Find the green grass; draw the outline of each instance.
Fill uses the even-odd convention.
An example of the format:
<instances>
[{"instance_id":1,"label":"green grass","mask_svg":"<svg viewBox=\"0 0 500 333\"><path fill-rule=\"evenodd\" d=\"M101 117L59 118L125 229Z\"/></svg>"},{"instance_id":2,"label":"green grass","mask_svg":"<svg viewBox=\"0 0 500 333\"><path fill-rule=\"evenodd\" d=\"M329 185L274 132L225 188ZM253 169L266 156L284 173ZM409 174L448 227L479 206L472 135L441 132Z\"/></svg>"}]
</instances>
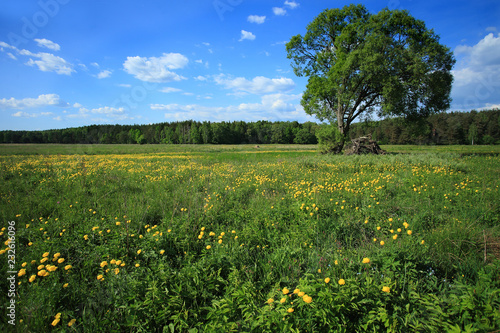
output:
<instances>
[{"instance_id":1,"label":"green grass","mask_svg":"<svg viewBox=\"0 0 500 333\"><path fill-rule=\"evenodd\" d=\"M16 278L16 327L9 325L3 313L0 322L6 330L22 332L72 331L85 332L325 332L380 331L403 332L421 331L484 332L500 330L499 193L500 160L497 147L433 147L383 146L390 154L383 156L318 156L314 146L285 145L241 146L96 145L92 146L39 145L1 145L0 150L0 216L4 229L0 239L4 245L8 238L8 221L15 221L16 272L25 269ZM8 252L0 254L0 269L7 276ZM0 288L9 290L7 279L1 279ZM4 292L0 304L8 304L10 299Z\"/></svg>"}]
</instances>

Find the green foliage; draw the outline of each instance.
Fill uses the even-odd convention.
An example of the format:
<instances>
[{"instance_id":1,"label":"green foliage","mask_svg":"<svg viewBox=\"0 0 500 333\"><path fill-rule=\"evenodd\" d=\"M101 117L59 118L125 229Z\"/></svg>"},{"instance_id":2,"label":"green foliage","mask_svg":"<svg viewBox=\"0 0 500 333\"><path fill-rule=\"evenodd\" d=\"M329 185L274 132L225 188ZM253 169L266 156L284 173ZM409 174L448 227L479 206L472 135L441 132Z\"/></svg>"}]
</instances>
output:
<instances>
[{"instance_id":1,"label":"green foliage","mask_svg":"<svg viewBox=\"0 0 500 333\"><path fill-rule=\"evenodd\" d=\"M345 141L345 136L340 133L336 124L327 126L323 126L319 129L316 132L318 143L318 148L321 153L326 153L335 152L342 149Z\"/></svg>"},{"instance_id":2,"label":"green foliage","mask_svg":"<svg viewBox=\"0 0 500 333\"><path fill-rule=\"evenodd\" d=\"M432 30L428 30L423 22L410 16L408 11L384 9L377 14L370 14L364 6L351 4L340 9L327 9L321 13L308 25L306 34L293 36L286 46L288 58L293 60L292 66L296 75L308 77L308 82L301 103L306 113L315 116L321 121L336 122L340 133L346 136L349 132L351 123L362 115L370 114L378 107L379 116L403 116L413 118L431 115L449 108L452 79L451 69L455 62L452 51L439 43L439 38ZM341 149L332 151L338 153Z\"/></svg>"},{"instance_id":3,"label":"green foliage","mask_svg":"<svg viewBox=\"0 0 500 333\"><path fill-rule=\"evenodd\" d=\"M378 156L320 156L307 146L262 146L262 151L249 146L164 146L161 152L154 146L123 145L101 146L78 154L50 144L49 152L0 156L0 220L15 221L16 233L16 290L16 327L10 326L5 315L0 318L0 331L35 332L332 332L488 332L500 329L500 266L498 247L499 155L480 155L481 147L467 147L470 154L444 153L429 147L438 153L419 153ZM6 228L0 233L0 270L7 272ZM8 280L1 279L0 288L8 291ZM10 301L6 292L0 298L3 305ZM60 312L60 321L52 324Z\"/></svg>"}]
</instances>

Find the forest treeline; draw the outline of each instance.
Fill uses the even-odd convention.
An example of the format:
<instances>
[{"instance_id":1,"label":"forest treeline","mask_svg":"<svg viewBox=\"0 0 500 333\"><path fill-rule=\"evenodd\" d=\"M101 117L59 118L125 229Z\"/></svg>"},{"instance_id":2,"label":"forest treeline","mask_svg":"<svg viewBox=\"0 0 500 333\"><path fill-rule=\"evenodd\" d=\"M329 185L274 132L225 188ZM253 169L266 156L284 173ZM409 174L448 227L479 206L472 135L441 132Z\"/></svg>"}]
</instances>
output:
<instances>
[{"instance_id":1,"label":"forest treeline","mask_svg":"<svg viewBox=\"0 0 500 333\"><path fill-rule=\"evenodd\" d=\"M324 125L312 122L300 123L296 121L280 122L261 121L253 122L234 121L230 122L190 121L168 122L144 125L94 125L72 128L35 131L13 131L9 130L0 132L0 143L54 143L77 144L183 144L317 144L316 131ZM353 124L349 136L353 138L369 134L380 144L500 144L500 109L481 111L440 113L417 121L410 121L400 118L386 119L378 121L365 121Z\"/></svg>"}]
</instances>

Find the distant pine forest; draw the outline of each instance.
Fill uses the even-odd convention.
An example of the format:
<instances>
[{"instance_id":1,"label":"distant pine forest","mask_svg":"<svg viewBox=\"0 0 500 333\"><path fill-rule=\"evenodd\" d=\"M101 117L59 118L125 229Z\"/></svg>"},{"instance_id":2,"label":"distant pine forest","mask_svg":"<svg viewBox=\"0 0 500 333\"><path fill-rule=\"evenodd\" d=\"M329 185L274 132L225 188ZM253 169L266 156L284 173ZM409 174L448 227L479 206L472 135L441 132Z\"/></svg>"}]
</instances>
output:
<instances>
[{"instance_id":1,"label":"distant pine forest","mask_svg":"<svg viewBox=\"0 0 500 333\"><path fill-rule=\"evenodd\" d=\"M313 144L317 144L316 132L320 127L328 125L311 122L283 121L272 122L268 121L246 122L240 121L226 122L190 121L171 122L143 125L93 125L73 128L33 131L0 131L0 143L52 143L75 144ZM424 119L410 121L400 118L387 119L376 121L364 121L353 124L349 134L352 139L370 134L380 144L399 145L403 144L440 145L500 144L500 109L482 111L456 112L435 114Z\"/></svg>"}]
</instances>

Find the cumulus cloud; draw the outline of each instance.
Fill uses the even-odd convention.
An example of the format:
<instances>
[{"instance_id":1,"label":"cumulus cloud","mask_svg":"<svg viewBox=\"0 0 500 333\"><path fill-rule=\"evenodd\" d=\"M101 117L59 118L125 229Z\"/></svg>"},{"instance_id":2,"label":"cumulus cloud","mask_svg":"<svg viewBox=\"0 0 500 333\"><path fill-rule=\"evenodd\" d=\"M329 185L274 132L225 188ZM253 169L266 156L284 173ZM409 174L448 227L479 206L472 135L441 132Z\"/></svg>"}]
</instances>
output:
<instances>
[{"instance_id":1,"label":"cumulus cloud","mask_svg":"<svg viewBox=\"0 0 500 333\"><path fill-rule=\"evenodd\" d=\"M286 14L286 10L284 8L278 7L273 7L272 10L274 14L278 16L282 16Z\"/></svg>"},{"instance_id":2,"label":"cumulus cloud","mask_svg":"<svg viewBox=\"0 0 500 333\"><path fill-rule=\"evenodd\" d=\"M249 17L248 15L247 21L251 23L262 24L265 22L266 16L250 15Z\"/></svg>"},{"instance_id":3,"label":"cumulus cloud","mask_svg":"<svg viewBox=\"0 0 500 333\"><path fill-rule=\"evenodd\" d=\"M56 72L57 74L70 75L74 72L73 65L62 58L49 53L42 52L34 53L28 50L24 49L19 49L16 47L0 41L0 51L6 51L3 49L10 49L14 50L18 54L24 56L31 57L25 64L31 66L37 66L41 71L52 72Z\"/></svg>"},{"instance_id":4,"label":"cumulus cloud","mask_svg":"<svg viewBox=\"0 0 500 333\"><path fill-rule=\"evenodd\" d=\"M500 103L500 34L496 34L490 33L473 46L465 45L460 45L455 48L455 54L459 60L456 67L452 72L454 76L454 82L452 92L453 103L452 108L460 110L480 109L492 105L496 105Z\"/></svg>"},{"instance_id":5,"label":"cumulus cloud","mask_svg":"<svg viewBox=\"0 0 500 333\"><path fill-rule=\"evenodd\" d=\"M101 72L97 74L97 78L100 79L106 78L111 77L109 76L113 73L109 70L105 70L101 71Z\"/></svg>"},{"instance_id":6,"label":"cumulus cloud","mask_svg":"<svg viewBox=\"0 0 500 333\"><path fill-rule=\"evenodd\" d=\"M242 77L230 78L223 74L221 74L214 77L214 81L218 84L223 86L227 89L231 89L237 92L242 92L254 94L265 94L288 91L294 88L295 84L292 79L283 77L271 79L262 76L258 76L250 80Z\"/></svg>"},{"instance_id":7,"label":"cumulus cloud","mask_svg":"<svg viewBox=\"0 0 500 333\"><path fill-rule=\"evenodd\" d=\"M177 53L163 53L162 57L148 57L150 58L136 56L127 58L123 65L125 71L141 81L153 82L158 83L184 80L185 78L171 71L172 70L184 68L188 63L188 58L181 54Z\"/></svg>"},{"instance_id":8,"label":"cumulus cloud","mask_svg":"<svg viewBox=\"0 0 500 333\"><path fill-rule=\"evenodd\" d=\"M299 5L298 3L292 0L293 1L288 1L288 0L284 2L285 6L289 7L290 9L294 9L298 7Z\"/></svg>"},{"instance_id":9,"label":"cumulus cloud","mask_svg":"<svg viewBox=\"0 0 500 333\"><path fill-rule=\"evenodd\" d=\"M256 36L252 33L244 30L241 30L241 37L239 41L248 40L255 40Z\"/></svg>"},{"instance_id":10,"label":"cumulus cloud","mask_svg":"<svg viewBox=\"0 0 500 333\"><path fill-rule=\"evenodd\" d=\"M186 105L178 104L150 104L151 110L164 111L166 119L183 120L196 118L203 120L244 120L248 121L265 120L292 120L310 121L314 119L306 115L300 103L301 94L296 95L279 93L277 94L269 94L261 97L261 103L243 103L236 105L222 106L207 106L196 104L190 104Z\"/></svg>"},{"instance_id":11,"label":"cumulus cloud","mask_svg":"<svg viewBox=\"0 0 500 333\"><path fill-rule=\"evenodd\" d=\"M6 98L0 99L0 108L7 109L19 109L40 107L49 106L68 106L68 103L62 101L57 94L43 94L35 98L31 98L17 99L13 98L7 99Z\"/></svg>"},{"instance_id":12,"label":"cumulus cloud","mask_svg":"<svg viewBox=\"0 0 500 333\"><path fill-rule=\"evenodd\" d=\"M54 51L59 51L60 49L60 45L47 39L35 39L33 40L38 43L36 44L40 47L44 47L50 49Z\"/></svg>"},{"instance_id":13,"label":"cumulus cloud","mask_svg":"<svg viewBox=\"0 0 500 333\"><path fill-rule=\"evenodd\" d=\"M158 91L165 93L181 92L182 90L177 88L171 87L166 87L162 88Z\"/></svg>"}]
</instances>

